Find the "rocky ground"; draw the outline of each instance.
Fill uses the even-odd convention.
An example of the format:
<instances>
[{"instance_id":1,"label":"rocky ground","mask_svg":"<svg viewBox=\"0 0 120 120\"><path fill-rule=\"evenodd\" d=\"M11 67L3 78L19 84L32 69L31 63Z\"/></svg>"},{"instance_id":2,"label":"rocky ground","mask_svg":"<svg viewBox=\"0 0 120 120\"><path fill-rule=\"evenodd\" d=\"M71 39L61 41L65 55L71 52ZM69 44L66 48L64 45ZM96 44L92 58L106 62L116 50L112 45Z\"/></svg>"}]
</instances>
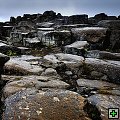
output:
<instances>
[{"instance_id":1,"label":"rocky ground","mask_svg":"<svg viewBox=\"0 0 120 120\"><path fill-rule=\"evenodd\" d=\"M10 57L9 61L5 63L4 68L4 74L2 77L1 83L3 87L2 92L2 98L1 98L4 103L1 109L2 117L3 120L21 120L25 119L34 120L74 120L108 120L108 114L107 109L112 107L115 108L120 108L120 87L119 83L120 73L120 62L118 61L119 57L119 53L112 53L104 51L88 51L85 58L84 57L70 54L59 53L46 55L42 57L29 55L25 55L14 57ZM104 54L107 54L106 58L104 58Z\"/></svg>"},{"instance_id":2,"label":"rocky ground","mask_svg":"<svg viewBox=\"0 0 120 120\"><path fill-rule=\"evenodd\" d=\"M63 47L51 47L53 46L39 48L27 49L10 46L2 43L0 45L0 52L9 55L10 57L5 56L7 55L0 54L0 76L1 74L0 83L0 119L7 120L108 120L108 108L120 108L120 54L119 50L120 42L119 37L120 20L114 21L103 21L98 23L97 27L73 28L71 30L72 40L74 37L74 43L72 43Z\"/></svg>"}]
</instances>

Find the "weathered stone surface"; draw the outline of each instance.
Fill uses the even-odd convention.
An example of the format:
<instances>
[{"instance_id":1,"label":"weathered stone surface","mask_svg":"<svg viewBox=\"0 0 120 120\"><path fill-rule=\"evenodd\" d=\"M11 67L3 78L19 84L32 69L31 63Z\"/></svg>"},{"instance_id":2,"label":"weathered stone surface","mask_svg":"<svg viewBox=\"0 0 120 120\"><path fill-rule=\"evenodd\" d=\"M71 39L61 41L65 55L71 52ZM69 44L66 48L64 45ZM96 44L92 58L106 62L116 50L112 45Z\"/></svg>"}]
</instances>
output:
<instances>
[{"instance_id":1,"label":"weathered stone surface","mask_svg":"<svg viewBox=\"0 0 120 120\"><path fill-rule=\"evenodd\" d=\"M40 75L45 76L58 76L57 71L55 69L51 68L48 68Z\"/></svg>"},{"instance_id":2,"label":"weathered stone surface","mask_svg":"<svg viewBox=\"0 0 120 120\"><path fill-rule=\"evenodd\" d=\"M110 81L116 83L120 83L120 62L118 61L103 60L91 58L86 58L85 60L85 64L84 68L85 66L85 70L88 74L89 73L92 71L96 71L104 74L107 75L107 76L109 80Z\"/></svg>"},{"instance_id":3,"label":"weathered stone surface","mask_svg":"<svg viewBox=\"0 0 120 120\"><path fill-rule=\"evenodd\" d=\"M71 30L73 28L80 28L87 27L91 27L91 25L89 24L71 24L67 25L59 25L55 27L58 29L63 30L63 29L67 30Z\"/></svg>"},{"instance_id":4,"label":"weathered stone surface","mask_svg":"<svg viewBox=\"0 0 120 120\"><path fill-rule=\"evenodd\" d=\"M86 55L85 56L89 58L97 58L102 59L115 60L120 60L120 53L115 53L104 51L94 50L90 50L92 51L87 51Z\"/></svg>"},{"instance_id":5,"label":"weathered stone surface","mask_svg":"<svg viewBox=\"0 0 120 120\"><path fill-rule=\"evenodd\" d=\"M83 28L74 28L72 29L73 37L74 40L87 41L89 44L90 49L105 49L109 46L109 42L110 44L108 37L109 39L109 34L107 33L109 33L107 28L99 27L85 27Z\"/></svg>"},{"instance_id":6,"label":"weathered stone surface","mask_svg":"<svg viewBox=\"0 0 120 120\"><path fill-rule=\"evenodd\" d=\"M68 17L68 24L79 24L82 23L80 24L88 23L88 15L84 14L82 15L73 15Z\"/></svg>"},{"instance_id":7,"label":"weathered stone surface","mask_svg":"<svg viewBox=\"0 0 120 120\"><path fill-rule=\"evenodd\" d=\"M96 14L94 17L94 18L96 21L97 22L102 20L106 20L108 16L104 13L99 13L101 14Z\"/></svg>"},{"instance_id":8,"label":"weathered stone surface","mask_svg":"<svg viewBox=\"0 0 120 120\"><path fill-rule=\"evenodd\" d=\"M111 32L110 37L110 41L111 47L114 51L115 50L120 48L120 20L102 20L104 21L100 21L98 24L99 26L103 26L110 29Z\"/></svg>"},{"instance_id":9,"label":"weathered stone surface","mask_svg":"<svg viewBox=\"0 0 120 120\"><path fill-rule=\"evenodd\" d=\"M104 89L108 90L106 89L110 90L108 89L120 88L120 86L115 84L104 81L99 80L95 80L83 79L78 79L77 82L78 86L84 87L83 86L85 87L94 88L100 89L103 90L101 89L106 90Z\"/></svg>"},{"instance_id":10,"label":"weathered stone surface","mask_svg":"<svg viewBox=\"0 0 120 120\"><path fill-rule=\"evenodd\" d=\"M44 69L42 67L38 66L38 61L37 60L41 59L39 57L27 56L29 57L25 56L21 56L23 57L14 57L12 58L5 64L4 69L7 74L13 74L22 75L35 74L40 75L43 71ZM37 61L37 64L33 64L33 61Z\"/></svg>"},{"instance_id":11,"label":"weathered stone surface","mask_svg":"<svg viewBox=\"0 0 120 120\"><path fill-rule=\"evenodd\" d=\"M6 76L6 79L4 76L4 80L5 78L6 80L10 78L11 79L13 80L9 81L9 83L4 87L3 94L5 98L19 91L24 90L27 88L32 88L39 89L37 90L44 88L42 89L47 88L62 89L67 89L69 86L70 85L62 81L60 81L60 79L55 77L51 77L39 76L22 76L24 77L20 76Z\"/></svg>"},{"instance_id":12,"label":"weathered stone surface","mask_svg":"<svg viewBox=\"0 0 120 120\"><path fill-rule=\"evenodd\" d=\"M118 85L104 81L98 80L83 79L81 79L83 78L77 80L78 87L77 88L77 93L78 93L86 97L96 94L99 94L97 93L102 94L106 94L110 95L108 94L115 95L120 95L120 85Z\"/></svg>"},{"instance_id":13,"label":"weathered stone surface","mask_svg":"<svg viewBox=\"0 0 120 120\"><path fill-rule=\"evenodd\" d=\"M85 27L83 28L74 28L73 27L72 32L74 35L75 36L78 38L80 39L78 40L87 40L89 42L95 43L100 41L104 39L105 39L106 34L107 30L106 28L100 27Z\"/></svg>"},{"instance_id":14,"label":"weathered stone surface","mask_svg":"<svg viewBox=\"0 0 120 120\"><path fill-rule=\"evenodd\" d=\"M67 64L72 63L78 63L82 64L82 63L84 60L84 58L80 56L68 54L60 53L53 55L48 55L44 56L44 59L47 60L52 63L57 63L62 62Z\"/></svg>"},{"instance_id":15,"label":"weathered stone surface","mask_svg":"<svg viewBox=\"0 0 120 120\"><path fill-rule=\"evenodd\" d=\"M84 55L85 50L83 49L87 48L88 44L89 45L87 41L77 41L73 43L64 47L64 52L68 54L79 55Z\"/></svg>"},{"instance_id":16,"label":"weathered stone surface","mask_svg":"<svg viewBox=\"0 0 120 120\"><path fill-rule=\"evenodd\" d=\"M120 29L118 30L113 30L111 31L110 40L112 50L120 49Z\"/></svg>"},{"instance_id":17,"label":"weathered stone surface","mask_svg":"<svg viewBox=\"0 0 120 120\"><path fill-rule=\"evenodd\" d=\"M91 95L88 99L88 102L91 104L95 105L97 107L101 114L100 117L101 115L102 120L108 120L108 108L119 108L120 110L120 96L110 95L97 94L92 96Z\"/></svg>"},{"instance_id":18,"label":"weathered stone surface","mask_svg":"<svg viewBox=\"0 0 120 120\"><path fill-rule=\"evenodd\" d=\"M53 26L55 24L51 22L41 22L43 23L39 23L35 24L38 26L36 27L43 28L49 28Z\"/></svg>"},{"instance_id":19,"label":"weathered stone surface","mask_svg":"<svg viewBox=\"0 0 120 120\"><path fill-rule=\"evenodd\" d=\"M84 98L82 97L78 94L74 92L63 90L47 91L45 92L41 91L37 91L33 89L28 89L17 93L9 97L5 100L5 104L6 108L3 115L3 119L6 120L13 120L14 118L17 119L21 120L25 119L46 120L65 120L63 119L72 120L91 120L87 116L83 109L84 105Z\"/></svg>"},{"instance_id":20,"label":"weathered stone surface","mask_svg":"<svg viewBox=\"0 0 120 120\"><path fill-rule=\"evenodd\" d=\"M65 64L66 67L72 71L79 75L80 73L80 69L83 67L81 67L83 64L84 58L80 56L68 54L60 53L53 55L48 55L44 56L44 64L43 62L44 66L48 67L52 67L55 68L59 66L60 64L61 66L61 63Z\"/></svg>"},{"instance_id":21,"label":"weathered stone surface","mask_svg":"<svg viewBox=\"0 0 120 120\"><path fill-rule=\"evenodd\" d=\"M99 26L108 28L112 30L116 30L114 29L120 30L120 20L103 20L99 22L98 25Z\"/></svg>"}]
</instances>

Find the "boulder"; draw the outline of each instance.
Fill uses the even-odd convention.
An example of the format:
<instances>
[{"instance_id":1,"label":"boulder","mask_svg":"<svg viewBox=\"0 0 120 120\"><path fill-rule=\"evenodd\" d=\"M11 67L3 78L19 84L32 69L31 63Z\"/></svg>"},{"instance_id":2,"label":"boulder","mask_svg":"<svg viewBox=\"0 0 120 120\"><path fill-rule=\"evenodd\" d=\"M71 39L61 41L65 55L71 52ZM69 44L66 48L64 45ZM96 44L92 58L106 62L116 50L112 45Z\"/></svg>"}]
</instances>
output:
<instances>
[{"instance_id":1,"label":"boulder","mask_svg":"<svg viewBox=\"0 0 120 120\"><path fill-rule=\"evenodd\" d=\"M104 27L109 28L111 32L110 37L110 41L111 47L114 51L115 50L120 48L120 20L102 20L104 21L100 21L98 24L98 26L100 26Z\"/></svg>"},{"instance_id":2,"label":"boulder","mask_svg":"<svg viewBox=\"0 0 120 120\"><path fill-rule=\"evenodd\" d=\"M112 83L107 82L107 81L96 80L82 79L83 78L77 80L77 82L78 86L81 87L95 88L100 90L104 89L102 90L108 90L116 88L120 88L120 86Z\"/></svg>"},{"instance_id":3,"label":"boulder","mask_svg":"<svg viewBox=\"0 0 120 120\"><path fill-rule=\"evenodd\" d=\"M73 43L64 47L64 52L68 54L79 55L84 56L85 52L85 50L83 49L87 48L88 44L88 42L86 41L77 41Z\"/></svg>"},{"instance_id":4,"label":"boulder","mask_svg":"<svg viewBox=\"0 0 120 120\"><path fill-rule=\"evenodd\" d=\"M45 76L58 76L57 71L55 69L51 68L48 68L40 75Z\"/></svg>"},{"instance_id":5,"label":"boulder","mask_svg":"<svg viewBox=\"0 0 120 120\"><path fill-rule=\"evenodd\" d=\"M107 28L99 27L86 27L82 28L74 28L71 30L73 35L74 39L80 41L78 40L83 41L87 41L90 45L90 49L105 49L105 46L106 48L109 44L109 40L107 38L108 30Z\"/></svg>"},{"instance_id":6,"label":"boulder","mask_svg":"<svg viewBox=\"0 0 120 120\"><path fill-rule=\"evenodd\" d=\"M5 73L10 74L25 75L31 74L35 74L40 75L43 71L44 69L41 67L37 65L33 65L33 64L30 60L30 62L23 60L26 58L18 58L20 57L16 58L18 57L13 58L15 57L12 58L6 63L4 67ZM37 63L38 65L38 62Z\"/></svg>"},{"instance_id":7,"label":"boulder","mask_svg":"<svg viewBox=\"0 0 120 120\"><path fill-rule=\"evenodd\" d=\"M120 49L120 29L118 30L113 30L111 31L110 40L111 47L113 51L119 49Z\"/></svg>"},{"instance_id":8,"label":"boulder","mask_svg":"<svg viewBox=\"0 0 120 120\"><path fill-rule=\"evenodd\" d=\"M104 13L99 13L101 14L96 14L94 17L95 21L98 22L102 20L105 20L109 17Z\"/></svg>"},{"instance_id":9,"label":"boulder","mask_svg":"<svg viewBox=\"0 0 120 120\"><path fill-rule=\"evenodd\" d=\"M84 14L82 15L73 15L68 17L68 24L81 24L88 23L88 15Z\"/></svg>"},{"instance_id":10,"label":"boulder","mask_svg":"<svg viewBox=\"0 0 120 120\"><path fill-rule=\"evenodd\" d=\"M107 75L109 81L112 82L116 83L120 83L120 62L118 61L104 60L97 59L91 58L86 58L85 61L84 67L86 74L89 74L89 76L92 71L96 71L105 74L103 75Z\"/></svg>"},{"instance_id":11,"label":"boulder","mask_svg":"<svg viewBox=\"0 0 120 120\"><path fill-rule=\"evenodd\" d=\"M29 88L33 89L32 88L39 90L46 89L67 89L70 85L62 81L61 80L60 78L52 77L41 76L37 76L33 75L34 76L11 76L10 78L10 76L6 78L6 80L9 79L9 81L4 88L3 93L4 98L6 98L19 91L25 90L25 89Z\"/></svg>"},{"instance_id":12,"label":"boulder","mask_svg":"<svg viewBox=\"0 0 120 120\"><path fill-rule=\"evenodd\" d=\"M111 30L120 30L120 20L103 20L99 22L98 21L98 26L108 28Z\"/></svg>"},{"instance_id":13,"label":"boulder","mask_svg":"<svg viewBox=\"0 0 120 120\"><path fill-rule=\"evenodd\" d=\"M102 120L108 120L108 108L119 108L120 110L120 96L112 95L107 95L103 94L105 95L101 94L97 94L92 96L91 95L88 99L88 102L93 105L97 107L100 113L100 116ZM90 107L89 104L88 107Z\"/></svg>"},{"instance_id":14,"label":"boulder","mask_svg":"<svg viewBox=\"0 0 120 120\"><path fill-rule=\"evenodd\" d=\"M3 119L6 120L9 118L9 120L17 119L21 120L25 119L50 120L66 120L64 119L71 120L91 120L84 111L84 109L83 109L85 105L84 102L85 99L77 93L65 90L50 90L45 92L32 89L26 89L28 90L21 91L9 97L5 100L5 106L6 106L5 110L3 114Z\"/></svg>"},{"instance_id":15,"label":"boulder","mask_svg":"<svg viewBox=\"0 0 120 120\"><path fill-rule=\"evenodd\" d=\"M80 56L68 54L61 53L57 53L59 54L49 55L44 56L44 60L42 64L47 67L57 68L57 67L61 66L61 62L62 63L64 64L64 68L65 66L69 69L74 73L78 75L82 74L81 73L81 71L82 67L81 67L83 64L84 58ZM62 70L64 71L63 68Z\"/></svg>"},{"instance_id":16,"label":"boulder","mask_svg":"<svg viewBox=\"0 0 120 120\"><path fill-rule=\"evenodd\" d=\"M120 85L115 85L117 84L110 83L106 81L98 80L92 79L94 80L90 79L83 79L81 78L77 80L78 87L77 88L77 93L78 93L86 97L96 94L109 94L116 95L120 95L120 91L119 88L120 90Z\"/></svg>"},{"instance_id":17,"label":"boulder","mask_svg":"<svg viewBox=\"0 0 120 120\"><path fill-rule=\"evenodd\" d=\"M106 51L92 50L91 51L87 51L86 55L85 56L89 58L97 58L101 59L114 60L120 60L120 53L115 53Z\"/></svg>"}]
</instances>

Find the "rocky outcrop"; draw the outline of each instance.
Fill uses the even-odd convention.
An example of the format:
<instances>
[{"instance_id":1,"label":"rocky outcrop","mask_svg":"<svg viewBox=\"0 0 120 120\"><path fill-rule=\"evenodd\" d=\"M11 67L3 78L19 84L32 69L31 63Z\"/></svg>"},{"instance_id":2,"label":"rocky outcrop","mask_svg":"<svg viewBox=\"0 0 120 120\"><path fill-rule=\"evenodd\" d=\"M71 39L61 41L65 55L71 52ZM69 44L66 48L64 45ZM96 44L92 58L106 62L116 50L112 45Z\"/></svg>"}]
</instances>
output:
<instances>
[{"instance_id":1,"label":"rocky outcrop","mask_svg":"<svg viewBox=\"0 0 120 120\"><path fill-rule=\"evenodd\" d=\"M85 52L85 50L89 44L88 43L87 41L77 41L73 43L64 47L64 52L68 54L79 55L80 56L84 56Z\"/></svg>"},{"instance_id":2,"label":"rocky outcrop","mask_svg":"<svg viewBox=\"0 0 120 120\"><path fill-rule=\"evenodd\" d=\"M49 55L44 56L44 60L42 64L43 64L43 66L55 68L57 68L61 66L63 63L64 68L66 66L67 69L71 70L71 71L79 76L81 73L82 67L81 67L83 64L84 58L80 56L68 54L61 53L57 53L59 54ZM62 70L64 71L63 68Z\"/></svg>"},{"instance_id":3,"label":"rocky outcrop","mask_svg":"<svg viewBox=\"0 0 120 120\"><path fill-rule=\"evenodd\" d=\"M97 106L98 110L102 113L100 115L102 120L108 120L108 108L120 108L120 103L119 99L120 101L120 96L110 95L96 94L97 95L90 96L88 99L89 103L93 104L93 105Z\"/></svg>"},{"instance_id":4,"label":"rocky outcrop","mask_svg":"<svg viewBox=\"0 0 120 120\"><path fill-rule=\"evenodd\" d=\"M98 21L98 26L105 27L105 28L109 28L111 30L119 30L120 28L120 20L103 20L99 22Z\"/></svg>"},{"instance_id":5,"label":"rocky outcrop","mask_svg":"<svg viewBox=\"0 0 120 120\"><path fill-rule=\"evenodd\" d=\"M72 31L74 39L83 41L87 41L90 45L90 49L105 49L109 43L108 39L106 38L107 36L107 28L99 27L85 27L83 28L73 28Z\"/></svg>"},{"instance_id":6,"label":"rocky outcrop","mask_svg":"<svg viewBox=\"0 0 120 120\"><path fill-rule=\"evenodd\" d=\"M115 50L120 48L120 20L105 20L101 21L97 24L100 26L108 28L110 31L110 41L111 47L114 51Z\"/></svg>"},{"instance_id":7,"label":"rocky outcrop","mask_svg":"<svg viewBox=\"0 0 120 120\"><path fill-rule=\"evenodd\" d=\"M82 15L77 15L69 16L68 19L68 24L83 24L88 23L88 15L84 14Z\"/></svg>"},{"instance_id":8,"label":"rocky outcrop","mask_svg":"<svg viewBox=\"0 0 120 120\"><path fill-rule=\"evenodd\" d=\"M105 20L109 17L104 13L99 13L101 14L96 14L94 17L95 21L98 22L102 20Z\"/></svg>"},{"instance_id":9,"label":"rocky outcrop","mask_svg":"<svg viewBox=\"0 0 120 120\"><path fill-rule=\"evenodd\" d=\"M116 53L104 51L94 50L90 50L92 51L87 51L86 55L85 56L89 58L96 58L101 59L114 60L120 60L120 53Z\"/></svg>"},{"instance_id":10,"label":"rocky outcrop","mask_svg":"<svg viewBox=\"0 0 120 120\"><path fill-rule=\"evenodd\" d=\"M85 99L78 94L77 93L65 90L60 90L44 91L46 92L36 90L34 89L26 89L26 90L19 92L7 98L5 101L6 108L3 115L3 119L6 120L9 118L9 120L17 119L21 120L26 119L49 120L65 120L63 119L71 120L75 119L76 120L91 120L84 111L84 109L83 109L85 105L84 101Z\"/></svg>"},{"instance_id":11,"label":"rocky outcrop","mask_svg":"<svg viewBox=\"0 0 120 120\"><path fill-rule=\"evenodd\" d=\"M109 82L120 83L120 62L118 61L104 60L97 59L91 58L87 58L86 57L84 67L86 68L84 68L87 75L88 73L89 78L92 71L96 71L105 75L107 75L107 80L111 81Z\"/></svg>"},{"instance_id":12,"label":"rocky outcrop","mask_svg":"<svg viewBox=\"0 0 120 120\"><path fill-rule=\"evenodd\" d=\"M101 80L97 80L93 79L92 80L88 79L83 79L81 78L77 80L78 87L77 88L77 92L85 97L86 97L100 93L98 94L102 93L100 94L109 94L120 95L119 93L120 91L119 92L120 86L112 83L110 83L106 81L102 81L102 78Z\"/></svg>"}]
</instances>

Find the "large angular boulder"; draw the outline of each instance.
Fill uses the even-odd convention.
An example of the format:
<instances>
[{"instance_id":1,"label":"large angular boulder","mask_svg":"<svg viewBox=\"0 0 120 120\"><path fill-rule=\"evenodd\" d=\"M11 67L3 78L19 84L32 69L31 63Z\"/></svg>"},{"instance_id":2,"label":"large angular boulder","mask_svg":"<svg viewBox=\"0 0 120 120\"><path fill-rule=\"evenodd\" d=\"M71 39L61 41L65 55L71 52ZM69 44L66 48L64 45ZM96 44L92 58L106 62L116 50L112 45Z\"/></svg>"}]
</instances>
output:
<instances>
[{"instance_id":1,"label":"large angular boulder","mask_svg":"<svg viewBox=\"0 0 120 120\"><path fill-rule=\"evenodd\" d=\"M95 21L98 22L102 20L105 20L109 17L104 13L99 13L101 14L96 14L94 17Z\"/></svg>"},{"instance_id":2,"label":"large angular boulder","mask_svg":"<svg viewBox=\"0 0 120 120\"><path fill-rule=\"evenodd\" d=\"M90 77L89 75L90 75L92 71L96 71L101 73L105 75L107 75L107 79L111 82L118 83L120 83L120 62L118 61L104 60L97 59L91 58L86 58L85 61L84 67L86 74L88 74L88 77Z\"/></svg>"},{"instance_id":3,"label":"large angular boulder","mask_svg":"<svg viewBox=\"0 0 120 120\"><path fill-rule=\"evenodd\" d=\"M111 30L116 30L114 29L120 30L120 20L103 20L99 22L98 21L98 26L108 28Z\"/></svg>"},{"instance_id":4,"label":"large angular boulder","mask_svg":"<svg viewBox=\"0 0 120 120\"><path fill-rule=\"evenodd\" d=\"M85 47L86 49L88 45L89 45L87 41L77 41L73 43L64 47L64 52L68 54L79 55L84 56L85 52Z\"/></svg>"},{"instance_id":5,"label":"large angular boulder","mask_svg":"<svg viewBox=\"0 0 120 120\"><path fill-rule=\"evenodd\" d=\"M111 108L119 108L120 110L120 96L112 95L107 95L103 94L105 95L101 94L98 94L91 96L88 98L88 102L93 105L97 107L100 113L100 116L102 120L108 120L108 109ZM88 107L90 107L89 104Z\"/></svg>"},{"instance_id":6,"label":"large angular boulder","mask_svg":"<svg viewBox=\"0 0 120 120\"><path fill-rule=\"evenodd\" d=\"M102 20L104 21L100 21L98 24L98 26L100 26L108 28L111 32L110 37L110 41L111 47L114 51L115 50L120 48L120 20Z\"/></svg>"},{"instance_id":7,"label":"large angular boulder","mask_svg":"<svg viewBox=\"0 0 120 120\"><path fill-rule=\"evenodd\" d=\"M114 84L106 81L98 80L96 80L92 79L94 80L87 79L83 79L81 78L77 80L78 87L77 88L77 93L79 93L84 96L86 97L96 94L109 94L116 95L120 95L120 91L119 88L120 90L120 85Z\"/></svg>"},{"instance_id":8,"label":"large angular boulder","mask_svg":"<svg viewBox=\"0 0 120 120\"><path fill-rule=\"evenodd\" d=\"M11 57L11 59L5 64L4 69L5 73L10 74L24 75L28 75L35 74L40 75L42 73L44 69L40 66L38 66L38 59L41 59L38 57L28 56L28 57L23 56L21 57Z\"/></svg>"},{"instance_id":9,"label":"large angular boulder","mask_svg":"<svg viewBox=\"0 0 120 120\"><path fill-rule=\"evenodd\" d=\"M115 53L106 51L92 50L91 51L87 51L85 55L85 57L92 58L104 59L111 60L120 60L120 53Z\"/></svg>"},{"instance_id":10,"label":"large angular boulder","mask_svg":"<svg viewBox=\"0 0 120 120\"><path fill-rule=\"evenodd\" d=\"M83 24L88 23L88 15L84 14L82 15L73 15L68 17L68 24Z\"/></svg>"},{"instance_id":11,"label":"large angular boulder","mask_svg":"<svg viewBox=\"0 0 120 120\"><path fill-rule=\"evenodd\" d=\"M105 47L107 47L107 46L109 43L108 39L106 37L108 33L107 31L109 30L107 28L99 27L85 27L83 28L74 28L71 30L73 34L73 36L75 40L86 41L89 43L90 43L90 48L93 49L98 49L102 48L101 49Z\"/></svg>"},{"instance_id":12,"label":"large angular boulder","mask_svg":"<svg viewBox=\"0 0 120 120\"><path fill-rule=\"evenodd\" d=\"M115 50L120 48L120 30L114 30L112 31L111 32L110 41L112 50Z\"/></svg>"},{"instance_id":13,"label":"large angular boulder","mask_svg":"<svg viewBox=\"0 0 120 120\"><path fill-rule=\"evenodd\" d=\"M46 120L66 120L64 119L71 120L91 120L84 111L84 107L85 105L84 101L85 99L77 93L65 90L52 90L44 92L33 89L29 89L22 91L15 94L9 97L5 100L5 106L6 106L5 110L3 114L3 119L6 120L10 120L17 119L21 120L25 119Z\"/></svg>"},{"instance_id":14,"label":"large angular boulder","mask_svg":"<svg viewBox=\"0 0 120 120\"><path fill-rule=\"evenodd\" d=\"M59 54L48 55L44 56L43 63L42 64L47 67L57 68L58 67L63 63L65 68L66 65L67 68L76 74L79 75L81 74L81 68L83 67L81 67L83 64L84 58L80 56L70 54L58 53ZM63 71L65 70L64 68Z\"/></svg>"}]
</instances>

